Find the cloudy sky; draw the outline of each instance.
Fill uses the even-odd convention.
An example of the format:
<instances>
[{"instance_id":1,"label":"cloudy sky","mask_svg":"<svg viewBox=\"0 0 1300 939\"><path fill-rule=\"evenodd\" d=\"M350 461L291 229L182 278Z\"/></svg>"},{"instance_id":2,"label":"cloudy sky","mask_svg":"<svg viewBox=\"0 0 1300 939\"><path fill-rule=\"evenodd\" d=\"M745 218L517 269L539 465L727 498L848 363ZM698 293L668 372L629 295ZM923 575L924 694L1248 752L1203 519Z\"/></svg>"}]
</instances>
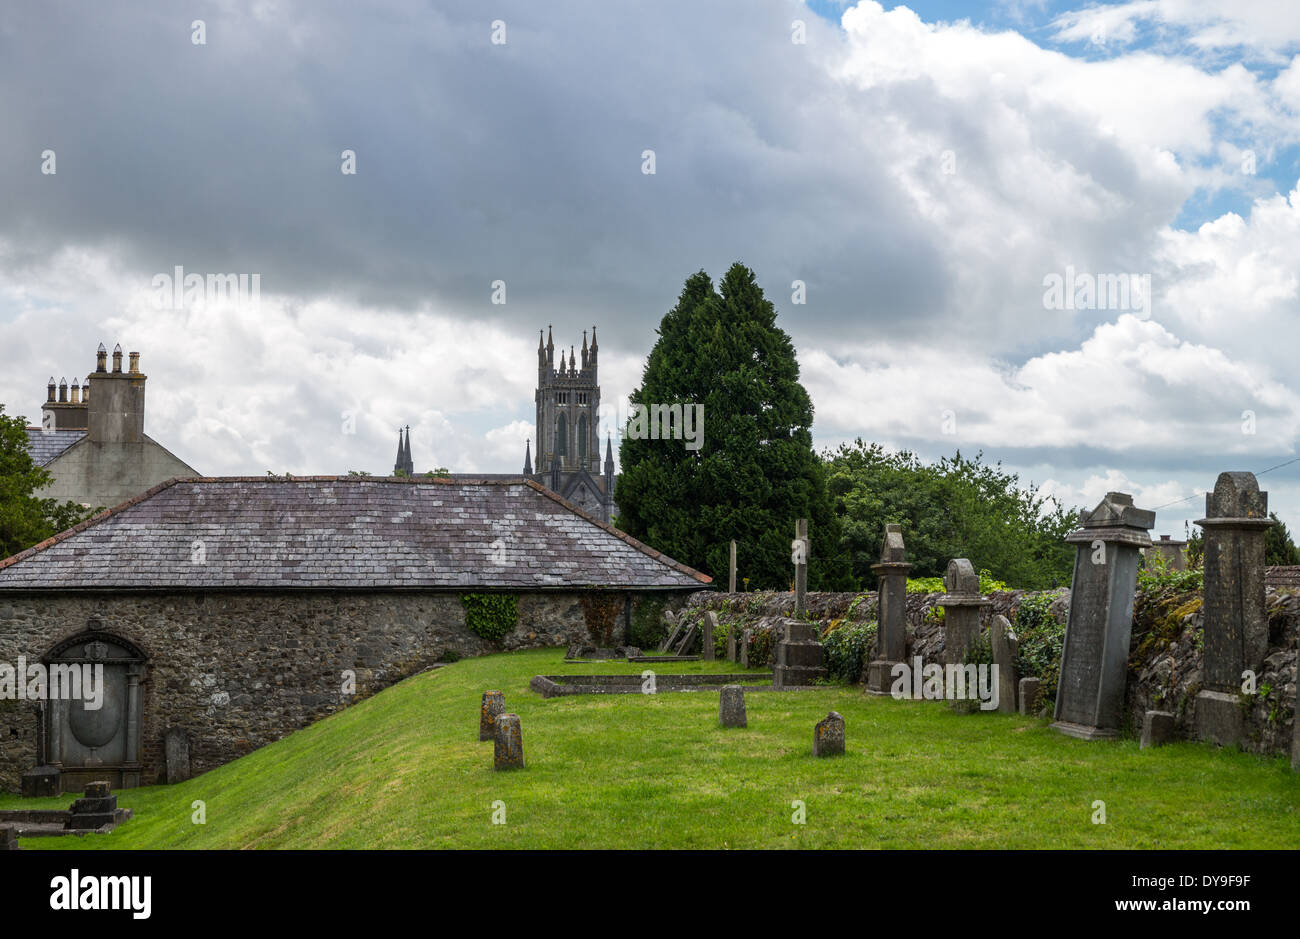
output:
<instances>
[{"instance_id":1,"label":"cloudy sky","mask_svg":"<svg viewBox=\"0 0 1300 939\"><path fill-rule=\"evenodd\" d=\"M149 383L146 431L204 474L389 472L399 424L411 424L416 469L516 472L532 425L537 330L551 323L564 348L598 325L605 399L634 388L657 324L693 270L720 275L736 259L753 268L797 347L821 446L860 437L929 456L980 450L1076 506L1120 488L1159 513L1156 532L1181 535L1220 470L1262 470L1295 458L1300 399L1293 361L1300 336L1300 7L1266 0L1147 0L1101 5L1025 0L843 4L827 0L699 0L264 2L96 4L17 0L0 11L0 394L8 413L38 417L47 377L85 376L99 341L140 352ZM260 296L162 302L154 283L180 265L186 273L260 275ZM1300 462L1260 477L1281 517L1300 529Z\"/></svg>"}]
</instances>

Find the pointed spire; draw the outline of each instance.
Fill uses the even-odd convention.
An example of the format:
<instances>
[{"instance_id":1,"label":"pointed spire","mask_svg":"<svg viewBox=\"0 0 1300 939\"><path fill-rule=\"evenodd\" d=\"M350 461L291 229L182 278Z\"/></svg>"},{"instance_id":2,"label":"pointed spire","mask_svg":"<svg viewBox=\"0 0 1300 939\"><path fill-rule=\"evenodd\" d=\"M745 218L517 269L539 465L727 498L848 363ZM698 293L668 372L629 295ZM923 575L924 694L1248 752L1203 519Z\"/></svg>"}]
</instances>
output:
<instances>
[{"instance_id":1,"label":"pointed spire","mask_svg":"<svg viewBox=\"0 0 1300 939\"><path fill-rule=\"evenodd\" d=\"M533 475L533 472L530 449L530 439L526 441L526 454L523 472L524 476L529 476Z\"/></svg>"},{"instance_id":2,"label":"pointed spire","mask_svg":"<svg viewBox=\"0 0 1300 939\"><path fill-rule=\"evenodd\" d=\"M597 361L598 345L596 337L596 326L592 325L592 338L589 359L589 363L592 367L596 366Z\"/></svg>"},{"instance_id":3,"label":"pointed spire","mask_svg":"<svg viewBox=\"0 0 1300 939\"><path fill-rule=\"evenodd\" d=\"M614 473L614 465L612 453L612 435L607 434L607 449L604 466L604 475L608 477L612 477Z\"/></svg>"},{"instance_id":4,"label":"pointed spire","mask_svg":"<svg viewBox=\"0 0 1300 939\"><path fill-rule=\"evenodd\" d=\"M563 375L566 371L565 360L564 352L565 351L561 350L561 361L559 371Z\"/></svg>"},{"instance_id":5,"label":"pointed spire","mask_svg":"<svg viewBox=\"0 0 1300 939\"><path fill-rule=\"evenodd\" d=\"M588 368L589 352L587 340L587 331L583 330L583 345L581 361L582 361L582 370L584 371Z\"/></svg>"},{"instance_id":6,"label":"pointed spire","mask_svg":"<svg viewBox=\"0 0 1300 939\"><path fill-rule=\"evenodd\" d=\"M571 343L569 363L570 374L576 373L576 356L573 345Z\"/></svg>"}]
</instances>

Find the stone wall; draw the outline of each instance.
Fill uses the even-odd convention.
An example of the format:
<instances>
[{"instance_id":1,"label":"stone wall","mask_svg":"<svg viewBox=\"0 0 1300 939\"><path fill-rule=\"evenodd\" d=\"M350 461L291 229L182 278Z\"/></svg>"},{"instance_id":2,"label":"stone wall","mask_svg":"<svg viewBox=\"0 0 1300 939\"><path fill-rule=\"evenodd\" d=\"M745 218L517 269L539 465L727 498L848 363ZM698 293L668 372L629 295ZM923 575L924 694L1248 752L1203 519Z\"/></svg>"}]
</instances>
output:
<instances>
[{"instance_id":1,"label":"stone wall","mask_svg":"<svg viewBox=\"0 0 1300 939\"><path fill-rule=\"evenodd\" d=\"M519 626L498 645L469 632L457 593L167 594L0 597L0 661L15 666L20 655L35 663L56 643L96 627L134 643L150 658L142 692L141 758L144 784L160 781L163 774L163 735L169 727L182 727L192 735L192 762L195 774L215 768L446 659L530 647L564 646L587 637L580 594L521 594L518 601ZM17 791L21 774L36 763L37 717L31 702L0 700L0 790ZM355 671L355 694L343 694L343 671Z\"/></svg>"}]
</instances>

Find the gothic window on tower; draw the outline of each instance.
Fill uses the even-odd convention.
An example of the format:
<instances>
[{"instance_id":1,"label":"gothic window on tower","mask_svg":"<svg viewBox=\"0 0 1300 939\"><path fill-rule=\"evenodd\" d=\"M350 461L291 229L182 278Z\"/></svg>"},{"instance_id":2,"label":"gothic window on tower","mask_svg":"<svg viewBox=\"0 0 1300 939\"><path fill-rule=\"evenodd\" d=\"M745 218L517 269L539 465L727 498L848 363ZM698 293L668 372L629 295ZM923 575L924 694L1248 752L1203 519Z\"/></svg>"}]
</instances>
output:
<instances>
[{"instance_id":1,"label":"gothic window on tower","mask_svg":"<svg viewBox=\"0 0 1300 939\"><path fill-rule=\"evenodd\" d=\"M565 416L562 414L557 418L555 444L555 452L563 458L567 456L567 424Z\"/></svg>"},{"instance_id":2,"label":"gothic window on tower","mask_svg":"<svg viewBox=\"0 0 1300 939\"><path fill-rule=\"evenodd\" d=\"M580 415L578 419L577 443L578 455L579 460L585 460L587 453L587 419L585 415Z\"/></svg>"},{"instance_id":3,"label":"gothic window on tower","mask_svg":"<svg viewBox=\"0 0 1300 939\"><path fill-rule=\"evenodd\" d=\"M577 404L583 406L587 405L587 392L577 392Z\"/></svg>"}]
</instances>

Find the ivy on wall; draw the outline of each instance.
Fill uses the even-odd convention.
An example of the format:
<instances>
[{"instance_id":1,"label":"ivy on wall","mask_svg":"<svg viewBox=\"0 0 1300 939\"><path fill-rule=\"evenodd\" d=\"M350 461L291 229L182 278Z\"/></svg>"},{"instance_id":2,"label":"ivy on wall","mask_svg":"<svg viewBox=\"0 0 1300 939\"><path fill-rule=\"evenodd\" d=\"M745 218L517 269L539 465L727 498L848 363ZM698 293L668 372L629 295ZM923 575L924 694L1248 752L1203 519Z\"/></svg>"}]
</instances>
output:
<instances>
[{"instance_id":1,"label":"ivy on wall","mask_svg":"<svg viewBox=\"0 0 1300 939\"><path fill-rule=\"evenodd\" d=\"M581 600L586 628L595 643L608 648L611 642L617 616L624 611L628 599L620 594L584 593Z\"/></svg>"},{"instance_id":2,"label":"ivy on wall","mask_svg":"<svg viewBox=\"0 0 1300 939\"><path fill-rule=\"evenodd\" d=\"M499 641L516 628L518 621L517 595L512 594L490 593L486 594L462 594L460 598L466 614L466 624L470 631L489 641Z\"/></svg>"}]
</instances>

